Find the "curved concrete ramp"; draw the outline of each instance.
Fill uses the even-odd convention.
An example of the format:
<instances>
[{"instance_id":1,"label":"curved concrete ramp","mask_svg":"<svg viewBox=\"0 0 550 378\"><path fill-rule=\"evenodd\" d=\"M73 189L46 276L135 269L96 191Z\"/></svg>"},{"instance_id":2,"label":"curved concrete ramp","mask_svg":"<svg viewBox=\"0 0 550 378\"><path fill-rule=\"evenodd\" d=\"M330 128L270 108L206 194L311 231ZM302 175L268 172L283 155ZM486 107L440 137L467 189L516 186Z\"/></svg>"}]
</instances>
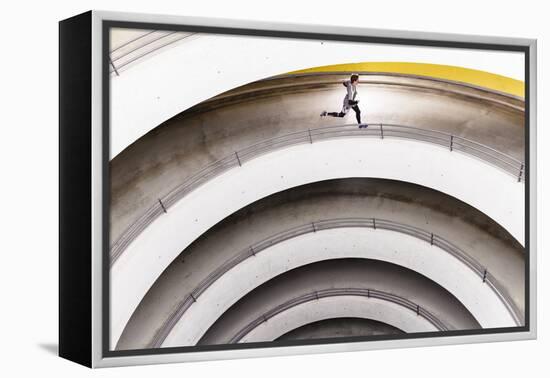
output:
<instances>
[{"instance_id":1,"label":"curved concrete ramp","mask_svg":"<svg viewBox=\"0 0 550 378\"><path fill-rule=\"evenodd\" d=\"M479 325L463 305L451 294L425 277L415 272L396 265L376 260L358 259L341 259L326 261L308 265L289 271L258 287L242 298L219 318L200 341L199 345L223 344L233 342L240 331L244 330L257 319L267 318L266 326L274 325L273 316L269 316L270 311L281 308L284 303L302 304L295 299L305 297L316 301L320 292L337 288L354 288L363 290L363 294L372 287L376 286L389 293L417 304L450 329L479 329ZM416 309L403 308L403 312L415 312ZM345 324L337 322L339 326L345 328ZM318 307L320 313L324 312L324 308ZM301 321L306 321L307 315ZM294 323L293 328L299 327Z\"/></svg>"},{"instance_id":2,"label":"curved concrete ramp","mask_svg":"<svg viewBox=\"0 0 550 378\"><path fill-rule=\"evenodd\" d=\"M312 76L278 78L250 84L213 98L188 110L165 122L127 148L111 162L111 243L117 240L126 229L167 193L208 165L262 141L296 132L332 125L343 125L354 121L349 119L319 118L321 110L340 110L343 93L341 82L346 75L321 74ZM364 122L398 124L445 132L481 143L524 162L524 114L522 101L483 90L422 78L381 75L369 75L361 79L359 90Z\"/></svg>"},{"instance_id":3,"label":"curved concrete ramp","mask_svg":"<svg viewBox=\"0 0 550 378\"><path fill-rule=\"evenodd\" d=\"M310 323L290 331L279 337L274 341L309 340L316 339L326 339L338 337L360 337L384 335L399 335L403 333L401 330L384 323L366 319L343 317L345 318L334 318L317 322Z\"/></svg>"},{"instance_id":4,"label":"curved concrete ramp","mask_svg":"<svg viewBox=\"0 0 550 378\"><path fill-rule=\"evenodd\" d=\"M127 322L145 294L168 265L192 242L208 229L229 215L255 201L277 192L307 183L336 178L357 177L380 177L425 185L459 199L482 211L500 224L522 243L523 239L523 186L507 175L474 159L423 143L387 140L346 140L342 139L292 147L254 159L238 169L232 170L203 185L178 202L165 216L159 218L140 234L111 269L111 342L115 345ZM406 160L391 158L396 156L407 156ZM501 203L509 203L511 207L503 207ZM224 200L232 197L232 202Z\"/></svg>"},{"instance_id":5,"label":"curved concrete ramp","mask_svg":"<svg viewBox=\"0 0 550 378\"><path fill-rule=\"evenodd\" d=\"M296 70L322 65L328 65L345 62L370 61L387 61L389 55L395 61L408 61L413 50L415 58L421 61L443 64L455 64L459 62L466 67L498 73L522 79L523 73L523 61L520 56L498 52L456 49L454 50L412 46L405 50L398 46L365 45L361 43L288 39L202 34L193 40L175 45L161 54L156 54L111 80L112 95L118 105L112 115L113 130L111 156L115 156L131 143L164 121L198 103L235 87L264 78ZM148 88L147 94L134 90L138 86ZM182 95L181 84L193 89ZM289 51L293 50L301 53L293 55L293 59L288 59ZM503 64L503 57L508 63L513 60L514 64ZM196 75L197 70L203 75Z\"/></svg>"},{"instance_id":6,"label":"curved concrete ramp","mask_svg":"<svg viewBox=\"0 0 550 378\"><path fill-rule=\"evenodd\" d=\"M310 223L326 218L371 216L422 227L439 235L466 251L484 266L503 284L518 308L523 309L523 283L524 265L523 248L504 230L480 212L455 199L424 187L395 181L368 179L346 179L320 182L291 189L266 198L235 213L207 232L177 257L163 273L141 302L127 326L117 348L142 348L150 345L159 326L167 321L175 307L204 279L217 267L257 242L292 227Z\"/></svg>"},{"instance_id":7,"label":"curved concrete ramp","mask_svg":"<svg viewBox=\"0 0 550 378\"><path fill-rule=\"evenodd\" d=\"M292 307L263 322L239 339L238 343L261 342L272 341L289 332L304 325L314 322L346 316L368 319L386 323L407 333L440 331L423 316L418 316L415 312L405 308L396 303L384 300L350 295L346 296L325 297L314 301L305 302Z\"/></svg>"},{"instance_id":8,"label":"curved concrete ramp","mask_svg":"<svg viewBox=\"0 0 550 378\"><path fill-rule=\"evenodd\" d=\"M112 94L118 105L111 115L117 134L112 137L111 196L110 346L119 349L218 343L240 334L241 341L273 340L313 322L351 316L388 321L411 332L428 330L430 324L438 329L468 329L523 325L525 260L524 253L524 127L525 109L520 88L500 90L480 82L454 82L447 77L402 70L380 72L367 67L358 86L363 122L370 125L364 138L344 133L354 119L318 117L322 110L339 111L344 92L340 83L350 75L343 67L308 70L273 77L256 71L247 76L223 72L223 78L238 77L244 85L219 79L214 86L200 86L192 97L178 98L174 78L182 76L168 63L162 73L154 73L152 62L174 62L177 55L205 42L201 36L173 46L138 63L127 64L122 76L113 76ZM279 283L279 291L285 285L278 279L306 266L350 258L399 264L429 281L430 290L440 287L445 294L435 301L409 293L387 292L390 300L371 308L357 296L337 295L300 303L275 314L269 310L293 299L267 295L266 285ZM312 186L330 192L332 179L341 182L395 183L394 191L384 191L382 198L339 193L296 200L299 211L289 211L290 203L273 201L294 196L289 193L313 194L299 189ZM314 229L265 247L257 256L254 247L268 236L305 222ZM347 216L373 219L373 227L366 229L349 224L332 229L315 229L329 217L343 219ZM328 287L309 282L324 294L336 289L371 290L364 283L342 282ZM415 126L416 140L382 131L382 125ZM376 218L404 224L424 230L417 235L394 228L375 227ZM311 285L296 285L288 296L311 296ZM146 94L128 91L139 78L153 89ZM369 285L372 289L404 291L405 278L399 278L396 287ZM317 130L340 130L333 139L315 138ZM234 318L235 309L253 302L259 305ZM347 311L336 313L333 301L345 299ZM230 219L243 216L241 226L227 226ZM379 123L380 138L366 137ZM274 148L267 146L267 140L287 140ZM242 247L252 246L245 259L240 259ZM344 276L353 269L345 266L338 272ZM284 73L280 61L270 67ZM272 323L260 321L269 312ZM407 305L395 308L401 297ZM418 299L417 314L410 314ZM450 308L460 309L453 318ZM216 331L225 323L227 332ZM423 189L405 193L418 185ZM288 136L302 137L297 143ZM146 102L148 107L134 106Z\"/></svg>"},{"instance_id":9,"label":"curved concrete ramp","mask_svg":"<svg viewBox=\"0 0 550 378\"><path fill-rule=\"evenodd\" d=\"M275 244L252 258L246 259L214 281L200 296L200 298L181 315L162 344L163 347L183 345L195 345L214 322L246 293L280 274L295 268L316 262L342 258L364 258L384 261L399 265L422 274L452 293L473 315L483 328L511 327L516 326L515 320L503 302L479 276L455 257L420 239L400 233L381 229L346 228L309 233Z\"/></svg>"}]
</instances>

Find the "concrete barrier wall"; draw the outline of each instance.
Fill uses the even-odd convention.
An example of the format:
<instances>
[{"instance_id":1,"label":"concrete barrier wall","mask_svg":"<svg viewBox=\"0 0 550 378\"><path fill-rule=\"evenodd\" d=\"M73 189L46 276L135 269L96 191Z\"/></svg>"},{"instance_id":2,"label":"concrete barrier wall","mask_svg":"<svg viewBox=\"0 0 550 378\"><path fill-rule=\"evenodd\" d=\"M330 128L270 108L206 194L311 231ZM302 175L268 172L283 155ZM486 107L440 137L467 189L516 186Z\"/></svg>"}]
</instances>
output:
<instances>
[{"instance_id":1,"label":"concrete barrier wall","mask_svg":"<svg viewBox=\"0 0 550 378\"><path fill-rule=\"evenodd\" d=\"M474 317L483 328L515 326L513 319L502 302L488 286L484 284L479 276L453 256L426 242L407 235L386 230L357 228L343 228L307 234L276 244L259 254L242 262L215 281L181 317L163 343L163 347L182 345L195 345L221 315L247 293L278 275L295 268L320 261L343 258L365 258L384 261L401 266L419 273L440 285L456 297Z\"/></svg>"},{"instance_id":2,"label":"concrete barrier wall","mask_svg":"<svg viewBox=\"0 0 550 378\"><path fill-rule=\"evenodd\" d=\"M362 61L413 61L453 65L459 62L465 67L491 71L523 80L523 62L521 54L457 49L447 50L426 47L420 48L377 45L367 46L359 43L307 40L298 40L237 36L203 35L199 38L174 44L168 49L136 64L119 76L111 78L111 92L113 107L111 120L111 159L140 137L163 122L195 104L238 86L267 77L295 70L324 65Z\"/></svg>"},{"instance_id":3,"label":"concrete barrier wall","mask_svg":"<svg viewBox=\"0 0 550 378\"><path fill-rule=\"evenodd\" d=\"M118 345L122 349L147 347L159 326L169 318L174 308L217 267L251 245L288 229L324 219L372 217L420 227L441 236L469 254L485 267L504 285L518 308L523 309L524 279L524 268L523 249L509 234L480 212L460 201L425 187L395 181L357 178L353 179L323 181L290 189L265 198L240 210L210 229L181 253L162 274L140 303L126 327ZM248 308L239 312L239 320L252 310ZM383 279L373 271L360 277L370 276ZM346 266L346 276L350 276L354 270ZM271 293L274 302L280 299L276 294ZM298 290L299 284L293 281L292 288ZM404 282L404 274L400 273L400 279L395 281ZM254 308L266 308L255 302ZM322 274L328 278L330 273L326 271ZM281 287L286 287L281 281L277 281ZM361 280L349 284L358 285ZM457 324L455 318L450 324ZM469 328L463 324L459 327Z\"/></svg>"},{"instance_id":4,"label":"concrete barrier wall","mask_svg":"<svg viewBox=\"0 0 550 378\"><path fill-rule=\"evenodd\" d=\"M231 92L220 98L212 99L171 119L140 139L111 161L111 202L110 221L111 243L115 242L126 228L168 192L208 165L262 141L300 131L355 122L353 111L345 118L320 117L321 110L340 111L345 88L339 82L347 77L340 75L324 75L319 77L286 78L252 84ZM375 75L363 77L359 89L363 121L373 123L393 123L440 131L473 140L505 153L519 160L524 160L524 113L516 108L517 102L501 96L432 80Z\"/></svg>"},{"instance_id":5,"label":"concrete barrier wall","mask_svg":"<svg viewBox=\"0 0 550 378\"><path fill-rule=\"evenodd\" d=\"M255 328L238 342L240 343L272 341L290 331L307 324L318 321L346 316L375 320L386 323L402 330L407 333L424 332L433 332L438 330L429 321L413 312L397 304L377 299L351 296L322 298L317 301L304 303L291 308L277 315Z\"/></svg>"},{"instance_id":6,"label":"concrete barrier wall","mask_svg":"<svg viewBox=\"0 0 550 378\"><path fill-rule=\"evenodd\" d=\"M338 337L351 337L356 336L360 337L382 335L399 335L404 333L400 330L381 322L377 322L373 320L365 319L343 317L345 318L335 318L307 324L291 331L279 337L276 341L305 340L322 339Z\"/></svg>"},{"instance_id":7,"label":"concrete barrier wall","mask_svg":"<svg viewBox=\"0 0 550 378\"><path fill-rule=\"evenodd\" d=\"M297 146L268 154L248 162L240 168L231 170L199 188L178 202L169 213L156 220L132 243L111 269L111 345L115 345L130 317L147 291L168 265L192 242L208 229L232 213L255 201L282 190L312 182L335 178L356 177L378 177L416 183L444 192L469 204L488 215L512 234L519 242L523 244L524 187L508 175L473 158L424 143L392 140L351 140L342 139Z\"/></svg>"},{"instance_id":8,"label":"concrete barrier wall","mask_svg":"<svg viewBox=\"0 0 550 378\"><path fill-rule=\"evenodd\" d=\"M480 325L460 302L454 296L432 281L418 273L400 266L378 260L358 259L334 259L307 265L284 273L263 284L244 296L215 322L201 339L198 345L222 344L230 342L232 338L254 321L261 318L275 308L298 298L336 288L351 288L364 289L378 288L384 292L393 294L417 304L432 314L450 329L479 329ZM335 320L333 325L346 329L344 320L340 321ZM271 317L267 321L272 324ZM324 326L317 330L323 331Z\"/></svg>"}]
</instances>

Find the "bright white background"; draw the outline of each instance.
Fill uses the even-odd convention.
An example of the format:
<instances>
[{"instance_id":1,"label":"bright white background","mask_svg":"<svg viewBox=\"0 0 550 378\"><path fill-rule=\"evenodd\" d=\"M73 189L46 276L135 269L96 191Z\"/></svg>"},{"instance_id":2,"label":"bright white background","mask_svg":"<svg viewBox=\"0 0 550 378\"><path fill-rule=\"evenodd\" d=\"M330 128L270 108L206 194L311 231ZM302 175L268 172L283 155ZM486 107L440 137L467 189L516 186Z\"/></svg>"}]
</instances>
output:
<instances>
[{"instance_id":1,"label":"bright white background","mask_svg":"<svg viewBox=\"0 0 550 378\"><path fill-rule=\"evenodd\" d=\"M524 0L520 2L453 0L449 1L382 1L348 0L344 2L283 0L273 1L218 0L200 1L127 0L61 1L53 2L33 1L5 2L2 9L0 74L1 136L0 160L2 209L0 283L1 375L5 377L32 376L78 377L85 376L112 377L170 377L193 376L208 377L354 376L387 376L460 377L467 376L508 377L524 375L543 376L548 374L549 328L547 289L550 285L545 255L548 243L547 221L548 207L543 197L549 186L545 166L550 157L548 152L539 153L539 341L530 341L348 353L111 369L91 371L55 356L57 337L57 299L58 193L57 74L58 66L57 21L90 9L129 11L339 25L424 31L531 37L539 39L539 150L549 149L548 110L543 107L550 103L546 67L550 67L549 51L545 45L550 42L550 29L543 1Z\"/></svg>"}]
</instances>

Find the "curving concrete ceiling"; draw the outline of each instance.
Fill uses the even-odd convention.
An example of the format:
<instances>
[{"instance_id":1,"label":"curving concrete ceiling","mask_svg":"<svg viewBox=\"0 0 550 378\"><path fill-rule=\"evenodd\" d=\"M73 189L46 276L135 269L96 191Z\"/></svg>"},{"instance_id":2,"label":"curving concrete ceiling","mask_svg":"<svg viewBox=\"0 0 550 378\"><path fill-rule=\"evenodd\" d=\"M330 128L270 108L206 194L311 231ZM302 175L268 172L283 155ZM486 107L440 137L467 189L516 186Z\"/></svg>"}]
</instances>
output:
<instances>
[{"instance_id":1,"label":"curving concrete ceiling","mask_svg":"<svg viewBox=\"0 0 550 378\"><path fill-rule=\"evenodd\" d=\"M235 337L242 330L259 318L263 328L279 327L277 318L269 313L274 309L279 309L275 315L305 302L295 300L298 298L305 298L315 302L314 311L318 313L309 319L306 314L301 321L311 323L316 316L328 317L331 309L328 309L317 300L324 297L321 293L329 291L327 297L334 297L334 294L346 295L353 288L365 297L365 290L369 290L371 298L375 297L372 287L380 287L385 292L399 298L404 298L430 313L448 329L477 329L481 327L467 309L450 293L429 279L415 272L396 265L377 260L357 259L337 259L310 264L284 273L258 287L243 297L217 320L200 340L199 345L221 344L235 342ZM400 307L395 309L403 313L406 318L412 313L416 315L416 308ZM300 328L297 322L284 325L288 328ZM331 318L340 318L338 314L330 314ZM288 307L281 306L286 303L291 303ZM280 337L273 334L273 340Z\"/></svg>"},{"instance_id":2,"label":"curving concrete ceiling","mask_svg":"<svg viewBox=\"0 0 550 378\"><path fill-rule=\"evenodd\" d=\"M214 322L246 293L265 282L289 270L315 262L343 258L364 258L384 261L396 264L415 271L429 278L453 294L474 316L483 328L513 327L517 325L501 298L471 269L453 256L423 240L397 232L377 229L353 228L341 228L308 233L276 244L250 258L246 259L214 281L178 319L163 342L161 346L195 345Z\"/></svg>"},{"instance_id":3,"label":"curving concrete ceiling","mask_svg":"<svg viewBox=\"0 0 550 378\"><path fill-rule=\"evenodd\" d=\"M169 212L151 223L128 247L111 269L111 297L112 343L116 342L129 318L147 291L162 272L184 249L204 232L227 216L253 202L277 192L300 185L333 178L360 177L377 177L422 184L455 197L479 209L494 219L522 243L523 239L523 210L524 186L506 174L474 159L423 143L387 140L360 139L341 139L296 146L264 155L248 162L238 169L231 170L204 184L176 203ZM383 156L408 156L407 160L384 159ZM509 203L510 207L503 207L501 203Z\"/></svg>"},{"instance_id":4,"label":"curving concrete ceiling","mask_svg":"<svg viewBox=\"0 0 550 378\"><path fill-rule=\"evenodd\" d=\"M266 79L239 87L233 78L247 82L271 76L260 70L237 76L238 65L208 78L193 78L209 85L199 86L192 96L178 97L174 79L191 78L174 62L195 49L205 52L204 43L219 43L221 38L199 35L179 44L179 35L149 33L129 39L174 40L174 45L142 56L121 40L113 51L129 62L120 73L113 63L112 93L117 105L112 111L111 211L110 344L117 349L276 340L311 324L350 317L379 321L407 332L516 326L523 323L524 289L524 190L523 179L524 135L524 103L516 82L496 88L483 84L476 70L462 76L472 82L451 82L442 73L443 66L419 64L415 69L438 69L441 75L404 71L404 63L392 63L400 70L382 73L364 63L359 89L364 121L370 125L363 136L344 119L319 118L320 110L339 110L343 90L340 83L354 66L317 68ZM313 227L281 239L264 239L303 224ZM350 48L333 44L311 47L318 53L328 48L346 55ZM370 274L354 280L351 262ZM370 288L386 294L378 299L359 295ZM149 91L127 91L139 79ZM284 72L275 50L271 68ZM325 226L343 218L354 220L336 227ZM312 288L327 295L311 301ZM353 288L357 296L333 291ZM331 273L345 278L324 281ZM376 227L376 220L388 220L385 226ZM374 222L364 227L357 219ZM216 69L214 60L204 69ZM281 305L285 311L269 312ZM239 38L227 37L226 44Z\"/></svg>"},{"instance_id":5,"label":"curving concrete ceiling","mask_svg":"<svg viewBox=\"0 0 550 378\"><path fill-rule=\"evenodd\" d=\"M110 158L115 157L129 145L163 122L194 105L226 91L257 80L296 70L345 62L403 62L434 63L442 65L452 65L459 61L464 67L484 71L489 71L523 81L523 54L462 49L447 49L424 47L407 47L346 42L308 40L205 34L201 34L185 43L175 43L161 53L154 54L111 80L111 96L117 106L112 109ZM190 91L183 91L181 87L194 89ZM291 53L294 59L287 59Z\"/></svg>"},{"instance_id":6,"label":"curving concrete ceiling","mask_svg":"<svg viewBox=\"0 0 550 378\"><path fill-rule=\"evenodd\" d=\"M115 241L152 206L174 189L184 185L205 167L218 165L221 159L233 158L236 166L235 153L266 140L331 125L337 127L348 122L344 119L324 118L318 117L321 110L339 108L343 91L339 81L346 78L340 74L309 77L276 79L248 85L206 102L176 117L142 138L111 162L111 242ZM425 79L383 76L368 76L360 88L364 122L379 123L395 123L443 132L478 142L521 161L524 153L523 111L515 108L522 103L507 97L457 85ZM486 154L477 155L487 159ZM440 143L451 143L447 140Z\"/></svg>"},{"instance_id":7,"label":"curving concrete ceiling","mask_svg":"<svg viewBox=\"0 0 550 378\"><path fill-rule=\"evenodd\" d=\"M355 296L344 296L327 297L299 304L263 322L244 335L238 342L243 343L273 341L284 334L309 323L346 316L382 321L407 333L439 331L436 327L426 319L418 315L413 311L404 308L398 304L380 299Z\"/></svg>"},{"instance_id":8,"label":"curving concrete ceiling","mask_svg":"<svg viewBox=\"0 0 550 378\"><path fill-rule=\"evenodd\" d=\"M404 333L400 330L385 323L366 319L343 317L345 318L336 318L310 323L290 331L273 341L287 341L300 340L323 339L338 337L346 337L344 338L386 335L399 335Z\"/></svg>"},{"instance_id":9,"label":"curving concrete ceiling","mask_svg":"<svg viewBox=\"0 0 550 378\"><path fill-rule=\"evenodd\" d=\"M172 263L148 294L132 318L118 346L122 347L144 345L151 342L159 325L167 321L176 305L218 266L231 259L232 254L247 248L259 240L290 227L329 217L354 217L367 215L418 225L419 221L427 228L458 245L491 271L497 279L502 282L518 307L522 308L523 298L523 258L521 246L494 222L475 209L450 197L427 188L395 181L365 179L326 181L289 190L267 198L231 216L219 226L205 234ZM482 282L479 276L476 282Z\"/></svg>"}]
</instances>

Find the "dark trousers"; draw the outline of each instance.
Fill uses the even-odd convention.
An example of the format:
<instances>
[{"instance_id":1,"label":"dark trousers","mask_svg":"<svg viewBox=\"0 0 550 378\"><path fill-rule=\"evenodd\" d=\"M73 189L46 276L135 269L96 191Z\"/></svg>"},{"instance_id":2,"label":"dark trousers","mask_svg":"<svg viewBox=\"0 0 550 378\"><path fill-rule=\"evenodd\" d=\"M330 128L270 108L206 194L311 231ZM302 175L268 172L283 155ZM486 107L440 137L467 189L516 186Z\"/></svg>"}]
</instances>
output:
<instances>
[{"instance_id":1,"label":"dark trousers","mask_svg":"<svg viewBox=\"0 0 550 378\"><path fill-rule=\"evenodd\" d=\"M351 107L351 109L353 109L355 113L357 122L359 124L361 124L361 112L357 104ZM345 115L345 113L341 112L331 112L327 113L328 116L337 117L344 117Z\"/></svg>"}]
</instances>

